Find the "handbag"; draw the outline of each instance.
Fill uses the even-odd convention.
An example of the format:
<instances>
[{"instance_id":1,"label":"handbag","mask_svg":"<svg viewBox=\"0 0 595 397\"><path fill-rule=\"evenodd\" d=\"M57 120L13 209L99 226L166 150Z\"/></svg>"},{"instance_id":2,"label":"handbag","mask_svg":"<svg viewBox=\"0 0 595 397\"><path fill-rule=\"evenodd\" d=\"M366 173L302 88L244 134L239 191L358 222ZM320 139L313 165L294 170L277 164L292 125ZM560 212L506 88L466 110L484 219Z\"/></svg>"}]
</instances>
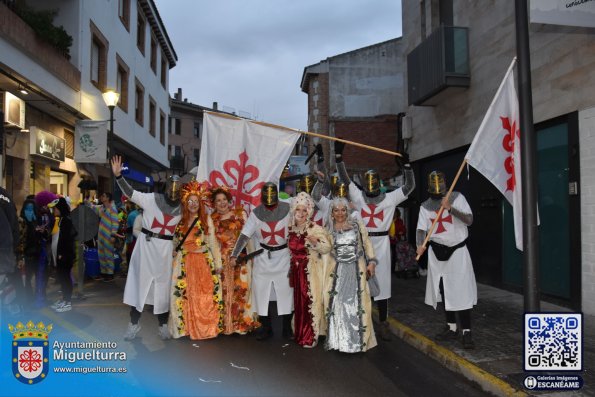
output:
<instances>
[{"instance_id":1,"label":"handbag","mask_svg":"<svg viewBox=\"0 0 595 397\"><path fill-rule=\"evenodd\" d=\"M367 279L371 298L372 297L377 297L380 293L380 288L378 280L376 276L376 274L375 274Z\"/></svg>"}]
</instances>

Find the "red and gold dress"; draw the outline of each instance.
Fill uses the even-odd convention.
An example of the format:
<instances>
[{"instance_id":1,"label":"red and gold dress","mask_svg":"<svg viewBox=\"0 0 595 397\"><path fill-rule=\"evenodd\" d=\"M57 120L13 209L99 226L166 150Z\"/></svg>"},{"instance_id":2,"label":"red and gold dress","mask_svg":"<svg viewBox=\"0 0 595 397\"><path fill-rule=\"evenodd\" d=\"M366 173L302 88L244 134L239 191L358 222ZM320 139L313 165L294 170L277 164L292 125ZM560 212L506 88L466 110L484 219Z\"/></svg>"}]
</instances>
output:
<instances>
[{"instance_id":1,"label":"red and gold dress","mask_svg":"<svg viewBox=\"0 0 595 397\"><path fill-rule=\"evenodd\" d=\"M222 331L223 310L221 283L218 273L220 266L220 255L213 231L214 227L209 219L209 234L203 233L201 222L197 222L182 245L182 249L177 253L173 262L172 297L170 307L170 317L169 326L170 332L175 339L186 335L195 340L213 338ZM176 231L175 244L183 238L179 225Z\"/></svg>"},{"instance_id":2,"label":"red and gold dress","mask_svg":"<svg viewBox=\"0 0 595 397\"><path fill-rule=\"evenodd\" d=\"M251 289L251 268L249 264L243 263L235 267L229 266L229 258L245 222L242 207L236 207L230 217L226 219L221 219L221 215L215 212L211 215L215 228L215 234L219 243L223 269L221 275L223 298L223 333L228 335L234 333L244 334L253 330L260 325L255 319L256 315L252 309L250 287Z\"/></svg>"},{"instance_id":3,"label":"red and gold dress","mask_svg":"<svg viewBox=\"0 0 595 397\"><path fill-rule=\"evenodd\" d=\"M324 267L322 256L330 252L331 246L328 234L325 229L311 221L301 227L293 226L289 227L288 245L291 257L290 284L293 288L294 298L294 338L298 345L310 347L316 345L319 335L326 335L326 325L324 315L324 301L323 297L324 283L323 273ZM307 236L315 237L317 241L316 246L309 242Z\"/></svg>"}]
</instances>

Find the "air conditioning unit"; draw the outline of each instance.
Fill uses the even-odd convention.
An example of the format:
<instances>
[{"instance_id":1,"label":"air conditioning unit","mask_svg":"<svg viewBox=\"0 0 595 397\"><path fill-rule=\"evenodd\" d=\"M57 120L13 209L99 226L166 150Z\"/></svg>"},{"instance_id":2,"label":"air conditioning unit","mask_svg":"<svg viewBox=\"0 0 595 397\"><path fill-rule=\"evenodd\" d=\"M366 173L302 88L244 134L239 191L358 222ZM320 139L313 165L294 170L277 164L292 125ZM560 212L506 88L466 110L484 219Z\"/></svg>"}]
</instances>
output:
<instances>
[{"instance_id":1,"label":"air conditioning unit","mask_svg":"<svg viewBox=\"0 0 595 397\"><path fill-rule=\"evenodd\" d=\"M4 92L4 122L10 125L23 129L25 128L25 102L21 99L17 97L9 92Z\"/></svg>"}]
</instances>

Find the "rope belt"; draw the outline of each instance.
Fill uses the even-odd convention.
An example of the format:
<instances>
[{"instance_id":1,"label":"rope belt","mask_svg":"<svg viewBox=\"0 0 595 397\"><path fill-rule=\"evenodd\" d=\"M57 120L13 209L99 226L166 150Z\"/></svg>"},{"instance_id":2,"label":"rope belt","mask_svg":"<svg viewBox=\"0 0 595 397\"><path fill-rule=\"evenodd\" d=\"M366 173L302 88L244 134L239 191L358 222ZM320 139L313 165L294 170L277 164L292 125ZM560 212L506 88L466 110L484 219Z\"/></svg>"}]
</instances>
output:
<instances>
[{"instance_id":1,"label":"rope belt","mask_svg":"<svg viewBox=\"0 0 595 397\"><path fill-rule=\"evenodd\" d=\"M147 241L148 241L152 238L156 238L166 240L173 240L174 235L171 235L159 234L151 231L144 228L140 229L146 236Z\"/></svg>"}]
</instances>

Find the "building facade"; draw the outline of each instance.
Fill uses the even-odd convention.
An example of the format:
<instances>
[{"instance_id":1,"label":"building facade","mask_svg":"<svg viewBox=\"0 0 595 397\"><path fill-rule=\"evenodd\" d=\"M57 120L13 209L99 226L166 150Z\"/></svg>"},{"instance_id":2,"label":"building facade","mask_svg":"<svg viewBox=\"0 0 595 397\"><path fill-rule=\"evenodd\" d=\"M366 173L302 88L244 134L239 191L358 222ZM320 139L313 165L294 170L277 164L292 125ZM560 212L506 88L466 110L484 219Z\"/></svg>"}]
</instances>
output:
<instances>
[{"instance_id":1,"label":"building facade","mask_svg":"<svg viewBox=\"0 0 595 397\"><path fill-rule=\"evenodd\" d=\"M595 87L595 55L593 28L532 24L529 28L530 34L533 110L537 143L540 227L540 287L544 298L590 314L595 314L595 171L593 165L595 138L595 98L592 94ZM433 169L444 169L448 179L452 180L516 52L515 19L514 2L476 2L464 0L434 1L403 0L403 46L407 57L406 118L409 153L416 167L418 184L415 198L419 203L425 198L426 174ZM497 190L477 172L470 170L469 178L462 177L456 188L467 195L476 219L470 233L469 245L479 281L509 289L521 291L523 283L522 256L514 247L511 209Z\"/></svg>"},{"instance_id":2,"label":"building facade","mask_svg":"<svg viewBox=\"0 0 595 397\"><path fill-rule=\"evenodd\" d=\"M167 148L167 119L170 112L168 88L169 70L177 63L177 56L153 0L82 1L28 0L25 5L36 13L55 11L53 26L62 26L72 45L57 48L43 41L35 32L36 27L26 23L20 16L19 10L26 2L12 1L0 1L0 90L4 96L16 97L24 102L25 116L24 125L6 124L4 181L18 203L27 195L46 189L77 199L79 195L78 183L84 174L96 180L101 191L112 191L109 164L93 165L75 162L73 148L75 123L79 120L109 120L110 114L101 94L110 88L120 93L120 99L114 111L113 149L116 154L122 155L133 175L132 182L139 189L152 190L152 172L169 167ZM40 156L30 149L35 133L41 131L51 140L58 138L58 146L63 145L63 157Z\"/></svg>"},{"instance_id":3,"label":"building facade","mask_svg":"<svg viewBox=\"0 0 595 397\"><path fill-rule=\"evenodd\" d=\"M305 67L301 82L301 90L308 95L308 129L312 132L359 142L393 151L397 150L400 114L406 106L401 92L405 84L405 67L401 39L394 39L388 41L327 58L319 63ZM361 174L373 166L379 171L385 181L394 176L397 170L393 156L358 148L354 146L347 146L344 153L345 162L350 173ZM334 156L333 145L327 140L316 138L308 138L308 147L312 148L318 142L322 143L328 168L334 170Z\"/></svg>"}]
</instances>

